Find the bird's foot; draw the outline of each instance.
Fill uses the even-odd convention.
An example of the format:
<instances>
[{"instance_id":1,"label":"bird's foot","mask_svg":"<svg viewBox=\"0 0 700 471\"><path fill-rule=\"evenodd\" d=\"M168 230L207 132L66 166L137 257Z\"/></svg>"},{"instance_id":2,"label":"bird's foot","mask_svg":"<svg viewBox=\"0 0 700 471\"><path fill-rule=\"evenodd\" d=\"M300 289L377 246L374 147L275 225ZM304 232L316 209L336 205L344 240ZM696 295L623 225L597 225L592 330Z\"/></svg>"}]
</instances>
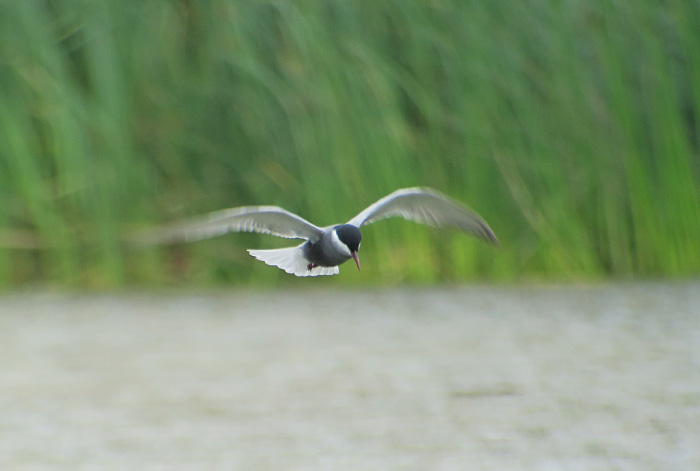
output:
<instances>
[{"instance_id":1,"label":"bird's foot","mask_svg":"<svg viewBox=\"0 0 700 471\"><path fill-rule=\"evenodd\" d=\"M312 269L317 267L318 265L310 263L307 266L307 270L312 270Z\"/></svg>"}]
</instances>

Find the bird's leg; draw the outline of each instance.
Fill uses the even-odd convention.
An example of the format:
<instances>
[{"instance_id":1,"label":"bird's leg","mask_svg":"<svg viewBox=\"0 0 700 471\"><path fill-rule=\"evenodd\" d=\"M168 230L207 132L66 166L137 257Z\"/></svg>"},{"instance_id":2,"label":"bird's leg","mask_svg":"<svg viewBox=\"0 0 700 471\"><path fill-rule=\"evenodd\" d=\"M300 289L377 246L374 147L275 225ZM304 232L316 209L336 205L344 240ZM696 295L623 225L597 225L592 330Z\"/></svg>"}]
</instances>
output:
<instances>
[{"instance_id":1,"label":"bird's leg","mask_svg":"<svg viewBox=\"0 0 700 471\"><path fill-rule=\"evenodd\" d=\"M318 265L310 263L307 266L307 270L312 270L312 269L317 267Z\"/></svg>"}]
</instances>

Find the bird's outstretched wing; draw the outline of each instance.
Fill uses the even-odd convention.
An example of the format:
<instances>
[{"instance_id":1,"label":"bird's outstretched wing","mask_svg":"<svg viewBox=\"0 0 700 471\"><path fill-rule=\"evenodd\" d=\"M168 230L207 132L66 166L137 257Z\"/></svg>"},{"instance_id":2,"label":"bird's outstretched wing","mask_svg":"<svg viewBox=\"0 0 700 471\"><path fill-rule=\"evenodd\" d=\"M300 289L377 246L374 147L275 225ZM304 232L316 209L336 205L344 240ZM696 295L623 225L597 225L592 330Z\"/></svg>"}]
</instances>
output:
<instances>
[{"instance_id":1,"label":"bird's outstretched wing","mask_svg":"<svg viewBox=\"0 0 700 471\"><path fill-rule=\"evenodd\" d=\"M399 216L412 221L436 227L453 227L476 236L492 244L497 244L497 238L486 222L477 214L465 206L432 189L426 188L404 188L396 191L374 203L347 223L358 227L391 217Z\"/></svg>"},{"instance_id":2,"label":"bird's outstretched wing","mask_svg":"<svg viewBox=\"0 0 700 471\"><path fill-rule=\"evenodd\" d=\"M316 241L322 236L323 230L300 217L290 212L275 206L251 206L227 209L211 213L198 218L151 230L144 231L132 237L133 242L140 245L162 244L180 241L193 241L215 237L230 232L255 232L274 235L285 238L296 238Z\"/></svg>"}]
</instances>

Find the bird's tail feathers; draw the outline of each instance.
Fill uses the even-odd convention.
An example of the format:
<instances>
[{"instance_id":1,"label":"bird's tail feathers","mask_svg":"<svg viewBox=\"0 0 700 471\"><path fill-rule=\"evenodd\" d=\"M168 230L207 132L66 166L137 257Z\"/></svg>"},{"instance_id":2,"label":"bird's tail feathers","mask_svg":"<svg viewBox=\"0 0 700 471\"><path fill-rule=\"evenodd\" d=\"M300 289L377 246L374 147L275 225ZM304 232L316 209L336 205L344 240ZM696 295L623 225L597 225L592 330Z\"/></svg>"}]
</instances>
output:
<instances>
[{"instance_id":1,"label":"bird's tail feathers","mask_svg":"<svg viewBox=\"0 0 700 471\"><path fill-rule=\"evenodd\" d=\"M294 247L266 250L259 250L249 249L248 252L257 259L262 261L268 265L275 266L290 274L301 277L309 276L330 275L334 275L339 273L339 269L337 266L333 267L316 267L309 269L309 261L304 257L302 248L304 244Z\"/></svg>"}]
</instances>

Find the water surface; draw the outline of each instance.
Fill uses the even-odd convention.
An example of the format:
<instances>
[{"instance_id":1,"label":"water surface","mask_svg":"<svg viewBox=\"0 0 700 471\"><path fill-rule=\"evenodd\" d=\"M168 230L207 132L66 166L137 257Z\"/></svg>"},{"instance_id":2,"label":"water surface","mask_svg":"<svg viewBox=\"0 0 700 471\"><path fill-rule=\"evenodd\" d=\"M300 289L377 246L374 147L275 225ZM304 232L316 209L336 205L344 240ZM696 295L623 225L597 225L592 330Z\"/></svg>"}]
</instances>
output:
<instances>
[{"instance_id":1,"label":"water surface","mask_svg":"<svg viewBox=\"0 0 700 471\"><path fill-rule=\"evenodd\" d=\"M700 283L648 284L597 287L401 289L378 291L235 292L203 295L137 295L123 296L17 295L0 298L0 469L5 470L387 470L698 470L700 461Z\"/></svg>"}]
</instances>

